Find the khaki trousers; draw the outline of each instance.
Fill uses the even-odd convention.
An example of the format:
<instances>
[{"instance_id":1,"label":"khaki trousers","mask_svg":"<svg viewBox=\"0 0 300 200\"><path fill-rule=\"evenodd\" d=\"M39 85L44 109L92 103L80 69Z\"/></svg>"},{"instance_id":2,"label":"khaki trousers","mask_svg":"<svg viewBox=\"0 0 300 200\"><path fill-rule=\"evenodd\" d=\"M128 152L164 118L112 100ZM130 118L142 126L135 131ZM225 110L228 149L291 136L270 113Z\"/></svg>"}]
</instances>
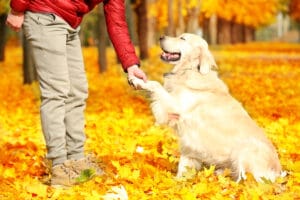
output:
<instances>
[{"instance_id":1,"label":"khaki trousers","mask_svg":"<svg viewBox=\"0 0 300 200\"><path fill-rule=\"evenodd\" d=\"M71 27L61 18L53 14L26 12L23 28L26 38L30 43L32 47L34 60L38 76L41 95L41 104L40 111L42 128L47 148L47 158L52 160L54 166L61 163L68 159L78 159L83 158L84 144L85 140L84 127L84 112L86 105L86 100L88 96L88 85L83 61L80 41L78 33L80 28L76 29Z\"/></svg>"}]
</instances>

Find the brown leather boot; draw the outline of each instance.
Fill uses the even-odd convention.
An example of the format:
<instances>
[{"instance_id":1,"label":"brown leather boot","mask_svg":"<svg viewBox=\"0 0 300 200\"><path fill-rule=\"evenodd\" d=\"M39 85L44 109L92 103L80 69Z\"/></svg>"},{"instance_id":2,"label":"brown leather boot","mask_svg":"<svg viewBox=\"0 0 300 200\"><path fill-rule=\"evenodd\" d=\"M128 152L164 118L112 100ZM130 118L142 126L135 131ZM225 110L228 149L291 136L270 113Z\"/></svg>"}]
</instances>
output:
<instances>
[{"instance_id":1,"label":"brown leather boot","mask_svg":"<svg viewBox=\"0 0 300 200\"><path fill-rule=\"evenodd\" d=\"M51 182L51 186L55 188L61 188L70 187L76 184L76 178L79 176L73 171L72 166L72 162L68 160L61 164L57 165L53 167L52 168Z\"/></svg>"},{"instance_id":2,"label":"brown leather boot","mask_svg":"<svg viewBox=\"0 0 300 200\"><path fill-rule=\"evenodd\" d=\"M95 157L89 156L85 156L87 157L78 160L74 160L72 166L73 166L73 170L78 174L82 174L80 173L85 170L89 170L93 171L95 176L102 175L104 173L102 169L100 167L98 162Z\"/></svg>"}]
</instances>

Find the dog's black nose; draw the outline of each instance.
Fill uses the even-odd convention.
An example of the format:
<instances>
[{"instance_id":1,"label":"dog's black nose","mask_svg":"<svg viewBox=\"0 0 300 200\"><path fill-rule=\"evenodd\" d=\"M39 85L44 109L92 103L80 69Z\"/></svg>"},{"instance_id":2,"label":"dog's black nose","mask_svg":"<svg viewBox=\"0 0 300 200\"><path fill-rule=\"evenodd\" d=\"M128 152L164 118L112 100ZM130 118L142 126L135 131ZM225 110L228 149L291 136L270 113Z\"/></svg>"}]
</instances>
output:
<instances>
[{"instance_id":1,"label":"dog's black nose","mask_svg":"<svg viewBox=\"0 0 300 200\"><path fill-rule=\"evenodd\" d=\"M166 37L163 35L164 36L160 36L159 40L161 41L162 40Z\"/></svg>"}]
</instances>

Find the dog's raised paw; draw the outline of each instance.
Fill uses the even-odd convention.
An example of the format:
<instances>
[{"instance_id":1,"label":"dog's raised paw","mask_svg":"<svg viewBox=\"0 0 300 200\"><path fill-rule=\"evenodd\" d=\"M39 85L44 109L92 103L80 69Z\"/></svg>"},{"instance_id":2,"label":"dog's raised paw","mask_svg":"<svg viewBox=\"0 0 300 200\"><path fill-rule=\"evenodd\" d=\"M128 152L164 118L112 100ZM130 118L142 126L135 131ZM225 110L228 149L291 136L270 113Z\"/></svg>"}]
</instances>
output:
<instances>
[{"instance_id":1,"label":"dog's raised paw","mask_svg":"<svg viewBox=\"0 0 300 200\"><path fill-rule=\"evenodd\" d=\"M141 89L146 90L152 92L156 89L160 87L161 85L159 82L155 81L150 81L144 82L143 80L132 76L133 77L128 77L128 80L129 84L133 86L137 89Z\"/></svg>"},{"instance_id":2,"label":"dog's raised paw","mask_svg":"<svg viewBox=\"0 0 300 200\"><path fill-rule=\"evenodd\" d=\"M133 76L129 76L128 79L128 83L132 86L137 89L145 89L145 82L141 79L137 78Z\"/></svg>"}]
</instances>

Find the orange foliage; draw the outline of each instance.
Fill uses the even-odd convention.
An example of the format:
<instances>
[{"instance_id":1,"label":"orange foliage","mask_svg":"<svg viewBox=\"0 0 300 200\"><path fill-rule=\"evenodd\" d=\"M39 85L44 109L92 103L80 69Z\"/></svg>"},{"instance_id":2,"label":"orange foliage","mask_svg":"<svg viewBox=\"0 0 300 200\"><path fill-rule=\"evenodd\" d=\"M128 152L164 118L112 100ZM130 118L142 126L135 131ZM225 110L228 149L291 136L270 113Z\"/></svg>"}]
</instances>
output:
<instances>
[{"instance_id":1,"label":"orange foliage","mask_svg":"<svg viewBox=\"0 0 300 200\"><path fill-rule=\"evenodd\" d=\"M290 8L289 13L290 11L290 16L295 20L300 22L300 0L291 0L289 8Z\"/></svg>"},{"instance_id":2,"label":"orange foliage","mask_svg":"<svg viewBox=\"0 0 300 200\"><path fill-rule=\"evenodd\" d=\"M278 0L252 0L248 1L240 0L231 1L223 0L206 0L202 1L201 10L207 18L214 14L221 18L238 23L254 27L256 27L270 23L273 19L278 9L279 3L278 5Z\"/></svg>"},{"instance_id":3,"label":"orange foliage","mask_svg":"<svg viewBox=\"0 0 300 200\"><path fill-rule=\"evenodd\" d=\"M169 3L168 5L169 0L158 0L151 3L148 6L149 17L154 17L156 20L158 30L162 31L162 30L168 26L168 9ZM197 0L173 0L172 9L172 16L175 23L176 24L178 24L178 19L180 14L181 15L185 18L189 18L187 16L189 12L192 8L199 7L199 1ZM179 1L181 1L181 10L179 10Z\"/></svg>"},{"instance_id":4,"label":"orange foliage","mask_svg":"<svg viewBox=\"0 0 300 200\"><path fill-rule=\"evenodd\" d=\"M185 20L189 20L188 14L190 10L196 7L200 7L200 14L207 18L213 15L217 15L217 17L230 21L241 24L253 27L257 27L269 24L273 22L278 11L283 9L287 3L282 1L286 0L236 0L232 1L222 0L205 0L201 1L193 0L173 0L172 9L172 16L175 23L178 23L179 14L183 16ZM157 27L159 32L168 26L168 0L158 0L148 5L149 17L156 17ZM298 3L293 3L299 7L299 0L291 0ZM297 10L292 15L299 15L299 11L298 13ZM178 4L181 4L181 10L179 10Z\"/></svg>"},{"instance_id":5,"label":"orange foliage","mask_svg":"<svg viewBox=\"0 0 300 200\"><path fill-rule=\"evenodd\" d=\"M296 84L300 81L300 47L296 45L273 43L252 43L254 44L220 47L218 51L213 51L218 63L221 77L228 85L233 95L240 100L252 116L264 129L277 148L283 168L290 173L288 177L279 179L273 184L257 184L250 176L245 182L238 184L223 175L213 175L214 167L198 172L191 170L186 179L175 179L179 155L177 139L171 130L166 127L158 127L153 125L153 118L146 98L143 92L134 90L129 87L121 67L117 64L114 52L110 48L108 56L110 71L99 75L96 58L97 53L95 48L85 48L84 51L90 88L90 95L86 112L86 131L87 135L86 152L94 152L98 158L102 161L106 174L83 184L66 190L53 189L46 184L48 172L43 160L45 149L39 118L39 94L37 84L22 86L21 71L21 48L7 47L7 61L0 63L0 71L2 75L0 81L0 131L1 135L0 146L0 199L134 199L281 199L299 199L300 189L300 145L300 84ZM150 60L143 61L142 66L151 79L161 80L162 75L170 67L159 60L159 48L152 48Z\"/></svg>"}]
</instances>

